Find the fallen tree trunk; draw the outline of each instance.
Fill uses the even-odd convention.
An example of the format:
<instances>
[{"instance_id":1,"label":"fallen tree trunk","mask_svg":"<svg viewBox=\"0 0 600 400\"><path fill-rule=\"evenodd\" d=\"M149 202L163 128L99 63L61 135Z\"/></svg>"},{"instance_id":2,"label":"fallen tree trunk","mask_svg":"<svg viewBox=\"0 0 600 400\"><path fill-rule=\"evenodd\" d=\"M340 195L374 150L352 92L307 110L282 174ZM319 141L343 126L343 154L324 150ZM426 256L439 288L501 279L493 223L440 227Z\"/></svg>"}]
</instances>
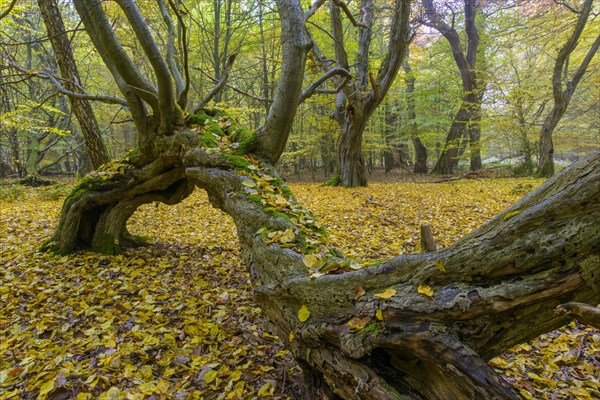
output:
<instances>
[{"instance_id":1,"label":"fallen tree trunk","mask_svg":"<svg viewBox=\"0 0 600 400\"><path fill-rule=\"evenodd\" d=\"M401 256L364 268L356 261L344 258L327 244L326 237L309 212L297 204L281 181L275 178L268 166L249 160L248 166L240 168L217 155L198 149L188 154L186 162L188 178L207 191L212 204L229 214L235 221L244 258L249 268L257 300L279 336L290 339L290 348L304 367L317 395L326 398L362 399L433 398L520 398L513 388L499 377L485 362L510 347L563 325L568 319L553 312L557 305L573 301L596 305L600 300L600 153L565 170L479 229L447 248L435 253Z\"/></svg>"}]
</instances>

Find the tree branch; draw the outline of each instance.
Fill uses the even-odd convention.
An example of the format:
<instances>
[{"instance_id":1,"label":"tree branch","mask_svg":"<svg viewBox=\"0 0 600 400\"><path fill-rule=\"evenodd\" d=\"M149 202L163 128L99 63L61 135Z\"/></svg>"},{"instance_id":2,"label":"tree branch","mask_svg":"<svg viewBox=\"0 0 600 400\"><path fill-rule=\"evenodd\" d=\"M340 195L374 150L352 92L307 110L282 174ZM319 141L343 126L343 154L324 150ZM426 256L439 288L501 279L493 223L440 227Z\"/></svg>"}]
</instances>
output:
<instances>
[{"instance_id":1,"label":"tree branch","mask_svg":"<svg viewBox=\"0 0 600 400\"><path fill-rule=\"evenodd\" d=\"M304 14L304 18L307 22L316 12L325 2L327 0L316 0L311 6Z\"/></svg>"},{"instance_id":2,"label":"tree branch","mask_svg":"<svg viewBox=\"0 0 600 400\"><path fill-rule=\"evenodd\" d=\"M176 94L180 108L184 108L186 104L179 104L179 100L181 97L181 93L185 90L186 84L177 66L175 58L175 31L172 18L163 0L156 0L158 4L163 20L167 27L168 33L166 49L167 53L166 58L167 65L175 83Z\"/></svg>"},{"instance_id":3,"label":"tree branch","mask_svg":"<svg viewBox=\"0 0 600 400\"><path fill-rule=\"evenodd\" d=\"M7 16L12 10L16 4L17 0L12 0L8 7L4 12L0 13L0 20L1 20Z\"/></svg>"},{"instance_id":4,"label":"tree branch","mask_svg":"<svg viewBox=\"0 0 600 400\"><path fill-rule=\"evenodd\" d=\"M556 307L555 312L560 315L564 315L572 319L576 319L580 322L593 327L600 330L600 308L585 304L581 303L573 302L563 304Z\"/></svg>"},{"instance_id":5,"label":"tree branch","mask_svg":"<svg viewBox=\"0 0 600 400\"><path fill-rule=\"evenodd\" d=\"M56 77L49 73L29 71L22 67L16 64L11 62L9 66L23 73L24 75L33 76L43 79L48 80L57 88L59 92L70 97L88 100L98 101L110 104L118 104L127 106L128 104L126 100L121 98L103 95L91 95L83 93L77 93L64 88ZM79 88L82 88L78 85Z\"/></svg>"},{"instance_id":6,"label":"tree branch","mask_svg":"<svg viewBox=\"0 0 600 400\"><path fill-rule=\"evenodd\" d=\"M191 112L194 114L201 110L209 101L221 91L226 84L231 70L237 55L237 53L235 53L230 56L224 69L222 72L221 78L218 83L214 86L212 90L208 92L202 100L195 106Z\"/></svg>"},{"instance_id":7,"label":"tree branch","mask_svg":"<svg viewBox=\"0 0 600 400\"><path fill-rule=\"evenodd\" d=\"M360 23L356 20L347 6L342 0L332 0L335 5L341 9L350 21L354 26L366 29L370 27L366 24Z\"/></svg>"},{"instance_id":8,"label":"tree branch","mask_svg":"<svg viewBox=\"0 0 600 400\"><path fill-rule=\"evenodd\" d=\"M177 103L183 111L187 104L187 99L190 87L189 59L188 45L187 40L187 27L184 21L182 16L182 12L176 7L172 0L169 0L169 4L174 13L176 14L181 31L181 39L183 55L183 66L185 78L185 83L182 91L178 95ZM182 4L183 8L185 6Z\"/></svg>"},{"instance_id":9,"label":"tree branch","mask_svg":"<svg viewBox=\"0 0 600 400\"><path fill-rule=\"evenodd\" d=\"M140 13L138 8L133 0L115 0L123 11L130 24L154 71L158 86L158 104L161 124L160 122L159 133L171 133L178 116L176 110L175 97L169 68L150 32L144 18Z\"/></svg>"},{"instance_id":10,"label":"tree branch","mask_svg":"<svg viewBox=\"0 0 600 400\"><path fill-rule=\"evenodd\" d=\"M344 85L353 77L346 69L338 67L330 70L325 73L309 86L302 94L299 99L298 104L302 103L309 98L315 93L337 93L344 87L340 84L334 91L318 91L319 86L332 77L340 75L344 77L342 84Z\"/></svg>"}]
</instances>

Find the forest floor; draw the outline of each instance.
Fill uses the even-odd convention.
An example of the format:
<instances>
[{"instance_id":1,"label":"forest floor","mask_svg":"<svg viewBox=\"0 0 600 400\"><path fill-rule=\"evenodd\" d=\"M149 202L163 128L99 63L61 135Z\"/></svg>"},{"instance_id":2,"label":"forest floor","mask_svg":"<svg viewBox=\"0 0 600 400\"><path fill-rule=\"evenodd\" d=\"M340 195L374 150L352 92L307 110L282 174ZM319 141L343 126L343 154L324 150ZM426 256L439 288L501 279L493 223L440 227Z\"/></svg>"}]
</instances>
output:
<instances>
[{"instance_id":1,"label":"forest floor","mask_svg":"<svg viewBox=\"0 0 600 400\"><path fill-rule=\"evenodd\" d=\"M62 257L36 251L55 227L62 202L70 183L34 189L0 185L0 399L251 399L255 398L298 399L298 370L283 341L271 334L252 298L252 289L240 258L234 226L229 217L211 207L204 192L197 191L181 204L169 207L161 204L142 206L131 219L129 227L132 232L152 238L151 245L114 257L85 252ZM345 255L370 260L390 257L398 254L419 252L419 228L422 223L431 224L437 244L447 245L496 215L542 181L531 179L476 179L439 183L375 183L360 189L324 188L312 183L291 183L298 200L314 212L328 230L331 239ZM562 329L541 336L489 362L528 399L600 399L600 332L573 322Z\"/></svg>"}]
</instances>

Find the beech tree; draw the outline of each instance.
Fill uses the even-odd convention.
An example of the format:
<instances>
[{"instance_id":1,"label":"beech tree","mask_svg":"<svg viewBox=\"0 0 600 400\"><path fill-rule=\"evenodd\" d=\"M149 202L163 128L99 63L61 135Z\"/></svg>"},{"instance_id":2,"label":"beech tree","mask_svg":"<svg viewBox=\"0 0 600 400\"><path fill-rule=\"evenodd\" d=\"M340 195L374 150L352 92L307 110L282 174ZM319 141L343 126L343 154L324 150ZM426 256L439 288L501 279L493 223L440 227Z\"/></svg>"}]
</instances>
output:
<instances>
[{"instance_id":1,"label":"beech tree","mask_svg":"<svg viewBox=\"0 0 600 400\"><path fill-rule=\"evenodd\" d=\"M351 70L348 52L345 45L342 17L342 10L360 30L358 41L354 78L344 86L337 96L334 116L340 127L340 131L337 142L338 174L334 179L336 184L348 187L367 186L366 168L362 151L363 132L375 109L380 105L391 86L401 66L410 40L409 25L410 10L408 1L395 0L390 21L390 30L386 53L376 74L371 70L370 63L371 44L375 20L375 3L371 0L361 0L360 7L362 17L360 21L355 21L344 2L334 0L330 0L330 8L332 33L336 67L349 72Z\"/></svg>"},{"instance_id":2,"label":"beech tree","mask_svg":"<svg viewBox=\"0 0 600 400\"><path fill-rule=\"evenodd\" d=\"M570 76L569 71L569 63L571 55L579 43L580 39L592 10L593 0L586 0L580 10L571 10L579 14L576 25L568 40L560 49L555 61L552 77L553 107L546 116L541 129L540 138L538 164L535 176L548 177L554 175L554 147L552 137L554 130L562 118L577 87L587 68L600 47L600 34L597 34L594 41L576 70Z\"/></svg>"},{"instance_id":3,"label":"beech tree","mask_svg":"<svg viewBox=\"0 0 600 400\"><path fill-rule=\"evenodd\" d=\"M422 4L425 11L422 23L435 29L446 38L452 50L452 54L459 69L463 87L463 97L458 111L448 132L443 151L433 170L434 173L449 174L453 173L465 148L465 142L469 143L471 152L470 163L470 169L473 171L481 169L480 139L481 133L481 100L483 96L483 88L481 84L477 63L480 40L477 24L477 13L481 6L477 0L464 0L464 24L467 37L466 49L463 49L463 44L461 38L454 25L456 17L453 10L451 22L446 22L443 15L436 9L433 0L423 0Z\"/></svg>"},{"instance_id":4,"label":"beech tree","mask_svg":"<svg viewBox=\"0 0 600 400\"><path fill-rule=\"evenodd\" d=\"M279 337L289 339L289 347L304 371L307 398L339 399L520 398L485 362L509 347L566 323L568 316L554 313L554 307L566 302L600 303L600 276L598 272L600 241L600 154L595 154L563 171L484 226L445 249L422 255L400 256L368 266L345 257L327 241L327 235L310 212L299 205L271 165L281 156L300 97L306 56L311 44L305 26L305 15L298 0L278 0L284 58L275 95L265 125L252 134L215 110L201 110L197 115L186 115L183 92L190 82L174 79L174 63L168 63L154 39L134 0L116 0L148 58L154 76L144 76L121 45L101 4L93 0L73 1L91 39L123 93L137 128L139 149L123 160L111 161L83 179L64 202L57 231L44 247L63 253L85 248L114 254L141 241L127 232L126 222L139 205L154 201L173 204L187 196L196 186L207 191L211 203L231 216L236 224L241 250L253 283L256 300ZM571 318L580 308L571 304L562 308ZM402 1L401 9L408 13L408 1Z\"/></svg>"}]
</instances>

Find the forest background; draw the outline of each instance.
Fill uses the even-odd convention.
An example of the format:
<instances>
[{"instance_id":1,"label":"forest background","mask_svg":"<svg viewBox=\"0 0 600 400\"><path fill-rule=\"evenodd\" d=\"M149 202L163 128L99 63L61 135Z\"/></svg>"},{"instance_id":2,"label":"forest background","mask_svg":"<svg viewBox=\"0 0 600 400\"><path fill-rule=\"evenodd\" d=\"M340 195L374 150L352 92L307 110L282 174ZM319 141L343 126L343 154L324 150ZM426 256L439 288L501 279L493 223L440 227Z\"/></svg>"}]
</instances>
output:
<instances>
[{"instance_id":1,"label":"forest background","mask_svg":"<svg viewBox=\"0 0 600 400\"><path fill-rule=\"evenodd\" d=\"M481 101L481 148L484 167L506 167L519 176L534 173L539 150L541 124L552 107L552 74L557 53L571 35L578 15L560 2L540 1L498 1L480 2L475 20L479 35L477 70ZM80 127L65 96L61 94L56 84L64 86L40 11L34 2L18 1L7 16L1 20L2 68L0 72L0 177L22 177L43 174L75 174L81 176L90 170ZM192 86L189 93L190 103L196 104L217 82L227 80L209 104L235 116L243 126L261 126L269 110L281 62L280 27L274 5L260 1L215 0L180 3L181 16L188 32L186 36ZM413 170L416 155L415 142L425 147L429 171L433 168L445 145L445 139L465 93L451 47L440 33L424 24L423 10L415 7L412 19L412 40L408 57L388 93L367 123L362 144L366 168L369 172L394 170L402 174ZM329 80L320 88L324 93L316 93L301 104L284 154L277 168L284 177L324 181L334 176L337 162L336 149L340 128L334 117L336 80ZM596 56L591 62L554 134L556 162L562 167L600 145L600 64ZM62 2L60 8L80 73L80 85L89 94L117 95L118 89L82 29L78 16L69 2ZM121 158L135 147L136 138L127 109L124 105L93 102L99 131L111 158ZM388 38L390 9L385 2L376 1L368 66L375 70L384 58ZM324 58L330 62L334 59L334 44L327 7L321 7L307 25ZM565 77L573 72L586 55L599 30L598 10L594 9L567 64ZM447 2L437 10L453 24L465 48L468 42L461 2ZM358 28L345 18L344 38L351 67L356 68L360 61ZM143 59L142 50L127 29L115 15L116 30L121 33L131 54ZM321 61L310 52L305 80L308 84L322 75ZM164 23L155 1L144 6L147 20L159 28ZM469 168L470 147L457 156L459 171ZM359 3L350 1L350 8L358 16Z\"/></svg>"}]
</instances>

